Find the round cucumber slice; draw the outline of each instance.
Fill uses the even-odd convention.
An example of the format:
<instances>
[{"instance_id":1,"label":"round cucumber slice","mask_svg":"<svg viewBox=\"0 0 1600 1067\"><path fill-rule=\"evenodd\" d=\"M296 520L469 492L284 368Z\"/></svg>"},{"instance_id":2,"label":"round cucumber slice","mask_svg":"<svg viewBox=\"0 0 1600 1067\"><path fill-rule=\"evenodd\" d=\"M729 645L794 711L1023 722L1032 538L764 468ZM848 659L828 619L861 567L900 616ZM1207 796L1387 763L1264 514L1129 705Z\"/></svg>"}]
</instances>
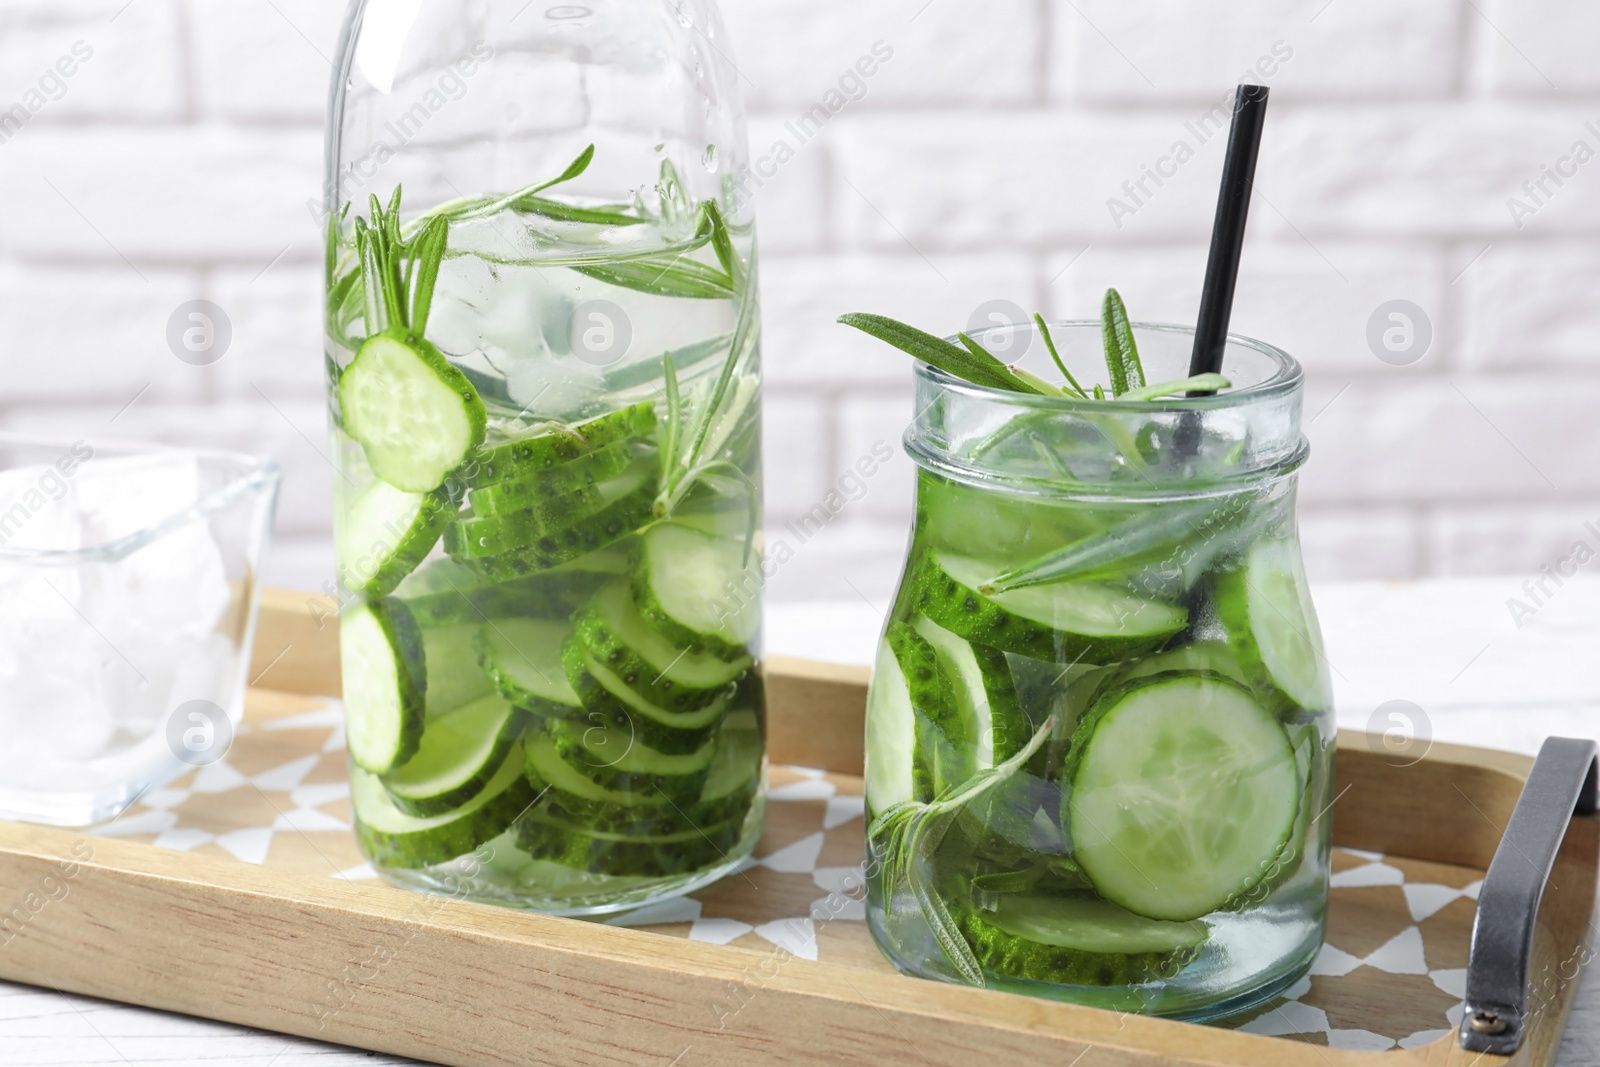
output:
<instances>
[{"instance_id":1,"label":"round cucumber slice","mask_svg":"<svg viewBox=\"0 0 1600 1067\"><path fill-rule=\"evenodd\" d=\"M1077 726L1065 773L1070 786L1064 813L1076 860L1102 897L1145 917L1178 921L1192 920L1222 908L1264 878L1290 835L1301 800L1295 754L1278 719L1241 686L1216 674L1175 672L1133 682L1102 697Z\"/></svg>"},{"instance_id":2,"label":"round cucumber slice","mask_svg":"<svg viewBox=\"0 0 1600 1067\"><path fill-rule=\"evenodd\" d=\"M340 518L336 547L340 580L346 589L363 597L376 598L390 594L430 553L457 510L455 504L443 488L426 493L405 492L379 480L360 493Z\"/></svg>"},{"instance_id":3,"label":"round cucumber slice","mask_svg":"<svg viewBox=\"0 0 1600 1067\"><path fill-rule=\"evenodd\" d=\"M1171 976L1196 957L1209 932L1205 923L1164 921L1136 915L1112 903L1085 895L1043 896L1001 895L994 912L967 912L958 920L979 961L990 971L1013 977L1056 984L1101 986L1133 985Z\"/></svg>"},{"instance_id":4,"label":"round cucumber slice","mask_svg":"<svg viewBox=\"0 0 1600 1067\"><path fill-rule=\"evenodd\" d=\"M560 621L527 619L503 619L483 624L474 640L480 665L495 689L514 705L541 715L571 715L580 705L579 699L569 682L562 661L562 649L570 633L569 625Z\"/></svg>"},{"instance_id":5,"label":"round cucumber slice","mask_svg":"<svg viewBox=\"0 0 1600 1067\"><path fill-rule=\"evenodd\" d=\"M538 505L509 513L479 516L473 515L459 517L444 533L445 549L452 557L467 560L498 555L535 545L567 528L584 523L613 503L652 484L657 470L652 458L636 464L621 475L593 489L548 500Z\"/></svg>"},{"instance_id":6,"label":"round cucumber slice","mask_svg":"<svg viewBox=\"0 0 1600 1067\"><path fill-rule=\"evenodd\" d=\"M352 606L341 613L340 634L343 697L346 713L346 743L352 760L358 768L380 775L403 763L416 751L422 732L427 677L421 630L403 603L391 598Z\"/></svg>"},{"instance_id":7,"label":"round cucumber slice","mask_svg":"<svg viewBox=\"0 0 1600 1067\"><path fill-rule=\"evenodd\" d=\"M429 818L410 816L398 807L380 779L357 768L352 772L351 799L357 838L364 855L376 865L413 869L448 862L495 838L513 825L535 799L534 791L522 773L523 754L515 743L484 789L461 807Z\"/></svg>"},{"instance_id":8,"label":"round cucumber slice","mask_svg":"<svg viewBox=\"0 0 1600 1067\"><path fill-rule=\"evenodd\" d=\"M640 836L674 832L687 827L708 826L744 816L761 783L763 749L753 713L739 713L728 718L718 732L716 753L698 801L691 805L616 802L564 764L555 756L553 747L539 759L554 762L553 774L565 783L566 789L544 781L530 763L529 777L537 789L550 784L541 806L548 814L573 824ZM640 799L627 794L628 802Z\"/></svg>"},{"instance_id":9,"label":"round cucumber slice","mask_svg":"<svg viewBox=\"0 0 1600 1067\"><path fill-rule=\"evenodd\" d=\"M888 640L884 639L879 646L867 698L865 760L865 794L873 812L882 812L897 804L917 799L919 793L914 772L916 744L916 716L907 679Z\"/></svg>"},{"instance_id":10,"label":"round cucumber slice","mask_svg":"<svg viewBox=\"0 0 1600 1067\"><path fill-rule=\"evenodd\" d=\"M438 487L484 439L487 421L485 406L471 382L425 339L385 332L366 340L338 384L344 430L362 446L370 467L377 476L397 489L424 494Z\"/></svg>"},{"instance_id":11,"label":"round cucumber slice","mask_svg":"<svg viewBox=\"0 0 1600 1067\"><path fill-rule=\"evenodd\" d=\"M482 578L491 582L507 582L551 570L614 544L646 524L651 518L655 495L654 486L646 485L608 505L600 511L528 546L501 554L471 560L468 565Z\"/></svg>"},{"instance_id":12,"label":"round cucumber slice","mask_svg":"<svg viewBox=\"0 0 1600 1067\"><path fill-rule=\"evenodd\" d=\"M916 580L916 606L926 617L969 641L1040 660L1089 664L1113 663L1156 648L1187 625L1187 611L1181 607L1135 595L1112 585L1087 582L1065 582L982 596L976 589L992 578L995 568L980 561L943 552L929 553Z\"/></svg>"},{"instance_id":13,"label":"round cucumber slice","mask_svg":"<svg viewBox=\"0 0 1600 1067\"><path fill-rule=\"evenodd\" d=\"M586 726L604 726L632 737L650 747L674 754L695 751L708 740L730 707L732 689L727 687L722 696L705 707L683 712L671 711L646 700L594 656L580 641L573 639L563 651L563 662L567 676L582 705L582 714L565 716Z\"/></svg>"},{"instance_id":14,"label":"round cucumber slice","mask_svg":"<svg viewBox=\"0 0 1600 1067\"><path fill-rule=\"evenodd\" d=\"M1290 539L1261 540L1249 549L1240 568L1219 578L1216 591L1217 612L1228 632L1234 652L1253 684L1277 689L1298 707L1314 711L1331 707L1331 687L1320 629L1312 605L1298 544Z\"/></svg>"},{"instance_id":15,"label":"round cucumber slice","mask_svg":"<svg viewBox=\"0 0 1600 1067\"><path fill-rule=\"evenodd\" d=\"M758 553L746 551L745 541L715 536L679 523L659 523L644 532L634 582L635 600L642 615L657 627L668 640L683 647L701 647L732 662L747 657L747 647L760 630L760 590L762 583Z\"/></svg>"},{"instance_id":16,"label":"round cucumber slice","mask_svg":"<svg viewBox=\"0 0 1600 1067\"><path fill-rule=\"evenodd\" d=\"M467 503L475 515L501 515L519 512L559 499L592 490L601 482L619 475L639 457L642 450L637 444L625 442L605 448L538 473L469 489L466 495Z\"/></svg>"},{"instance_id":17,"label":"round cucumber slice","mask_svg":"<svg viewBox=\"0 0 1600 1067\"><path fill-rule=\"evenodd\" d=\"M602 589L588 609L574 619L575 632L588 650L645 700L672 711L692 711L706 706L719 697L752 664L749 655L731 661L690 648L677 647L644 620L634 603L627 584L619 582Z\"/></svg>"},{"instance_id":18,"label":"round cucumber slice","mask_svg":"<svg viewBox=\"0 0 1600 1067\"><path fill-rule=\"evenodd\" d=\"M479 663L475 640L480 626L471 622L446 626L423 628L421 632L428 682L425 704L426 714L433 716L450 712L493 692L494 686Z\"/></svg>"},{"instance_id":19,"label":"round cucumber slice","mask_svg":"<svg viewBox=\"0 0 1600 1067\"><path fill-rule=\"evenodd\" d=\"M491 693L442 715L427 716L419 748L411 758L381 779L398 809L410 815L425 818L440 815L463 805L483 790L502 765L522 730L524 715L497 694Z\"/></svg>"},{"instance_id":20,"label":"round cucumber slice","mask_svg":"<svg viewBox=\"0 0 1600 1067\"><path fill-rule=\"evenodd\" d=\"M563 761L601 788L610 792L632 793L652 803L682 805L695 803L701 795L714 753L714 743L708 740L700 749L688 754L668 754L645 746L625 732L602 726L589 726L552 719L542 724L542 730L550 737Z\"/></svg>"},{"instance_id":21,"label":"round cucumber slice","mask_svg":"<svg viewBox=\"0 0 1600 1067\"><path fill-rule=\"evenodd\" d=\"M538 813L523 820L518 826L518 841L523 850L533 857L597 874L666 876L690 872L723 861L743 837L745 818L736 818L715 826L686 828L670 834L647 837L591 829L562 822Z\"/></svg>"},{"instance_id":22,"label":"round cucumber slice","mask_svg":"<svg viewBox=\"0 0 1600 1067\"><path fill-rule=\"evenodd\" d=\"M653 401L644 401L569 427L560 427L526 437L495 444L473 454L458 475L465 484L476 487L549 472L568 462L581 459L616 443L650 434L657 424Z\"/></svg>"},{"instance_id":23,"label":"round cucumber slice","mask_svg":"<svg viewBox=\"0 0 1600 1067\"><path fill-rule=\"evenodd\" d=\"M931 645L943 664L946 677L954 683L954 697L959 712L965 721L971 761L975 770L985 770L1003 762L1027 744L1033 730L1024 716L1004 653L986 646L974 645L925 618L917 618L914 628Z\"/></svg>"},{"instance_id":24,"label":"round cucumber slice","mask_svg":"<svg viewBox=\"0 0 1600 1067\"><path fill-rule=\"evenodd\" d=\"M917 799L926 802L970 777L976 769L973 753L977 743L957 696L957 680L949 674L932 644L907 623L890 620L885 635L907 683L914 712L916 742L913 751L913 780Z\"/></svg>"}]
</instances>

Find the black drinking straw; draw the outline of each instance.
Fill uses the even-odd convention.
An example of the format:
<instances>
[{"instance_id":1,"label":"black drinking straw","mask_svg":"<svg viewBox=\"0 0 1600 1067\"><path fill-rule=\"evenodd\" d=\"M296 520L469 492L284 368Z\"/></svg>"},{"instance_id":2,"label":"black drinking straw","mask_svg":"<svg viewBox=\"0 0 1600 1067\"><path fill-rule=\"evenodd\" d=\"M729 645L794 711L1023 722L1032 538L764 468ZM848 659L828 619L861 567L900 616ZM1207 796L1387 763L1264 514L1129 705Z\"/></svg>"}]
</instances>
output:
<instances>
[{"instance_id":1,"label":"black drinking straw","mask_svg":"<svg viewBox=\"0 0 1600 1067\"><path fill-rule=\"evenodd\" d=\"M1269 91L1264 85L1240 84L1237 90L1189 371L1191 376L1221 371L1237 279L1242 246Z\"/></svg>"}]
</instances>

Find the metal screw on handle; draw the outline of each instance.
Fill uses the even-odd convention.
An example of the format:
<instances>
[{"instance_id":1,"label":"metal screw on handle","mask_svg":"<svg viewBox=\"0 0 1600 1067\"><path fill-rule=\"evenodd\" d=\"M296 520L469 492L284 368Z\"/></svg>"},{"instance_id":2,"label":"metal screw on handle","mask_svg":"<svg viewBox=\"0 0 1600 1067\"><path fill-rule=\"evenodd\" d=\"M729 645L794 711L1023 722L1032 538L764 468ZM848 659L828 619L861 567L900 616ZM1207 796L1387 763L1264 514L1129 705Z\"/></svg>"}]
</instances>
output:
<instances>
[{"instance_id":1,"label":"metal screw on handle","mask_svg":"<svg viewBox=\"0 0 1600 1067\"><path fill-rule=\"evenodd\" d=\"M1467 1051L1509 1055L1519 1048L1524 1038L1529 994L1529 971L1536 920L1546 883L1574 812L1592 815L1600 804L1600 763L1594 741L1550 737L1543 745L1520 796L1481 887L1473 931L1466 986L1466 1010L1459 1032L1459 1044Z\"/></svg>"}]
</instances>

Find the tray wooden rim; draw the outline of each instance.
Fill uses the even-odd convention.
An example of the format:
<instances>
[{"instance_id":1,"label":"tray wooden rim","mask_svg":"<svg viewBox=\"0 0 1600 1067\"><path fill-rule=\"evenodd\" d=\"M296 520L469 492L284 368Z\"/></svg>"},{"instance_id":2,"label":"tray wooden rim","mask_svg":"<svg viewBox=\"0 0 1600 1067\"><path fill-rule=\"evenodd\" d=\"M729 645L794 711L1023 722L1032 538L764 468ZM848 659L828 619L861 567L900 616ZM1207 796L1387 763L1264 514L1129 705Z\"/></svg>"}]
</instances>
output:
<instances>
[{"instance_id":1,"label":"tray wooden rim","mask_svg":"<svg viewBox=\"0 0 1600 1067\"><path fill-rule=\"evenodd\" d=\"M464 1067L518 1063L532 1050L550 1062L611 1063L624 1049L630 1061L670 1063L695 1048L694 1063L803 1062L956 1064L1010 1052L1066 1064L1269 1064L1287 1067L1360 1067L1379 1055L1437 1065L1549 1062L1576 987L1576 978L1562 985L1515 1058L1472 1056L1459 1049L1453 1035L1413 1050L1366 1053L936 983L809 961L762 971L751 996L751 954L646 932L391 892L105 838L92 838L92 858L82 858L83 833L0 822L0 874L9 885L31 885L71 861L97 877L73 879L72 907L46 908L0 950L3 978ZM1392 767L1362 733L1341 732L1339 797L1394 787L1395 781L1448 780L1480 813L1441 823L1451 805L1398 819L1350 802L1335 825L1338 844L1485 868L1533 760L1516 754L1438 743L1416 767ZM774 760L859 775L865 669L772 657L766 662L772 710L770 745ZM338 673L332 601L270 590L264 594L251 677L259 687L301 693L336 694ZM405 948L331 1016L316 1009L327 976L397 934ZM742 1007L716 1027L713 1006L742 998ZM458 1013L482 1016L486 1009L504 1016L472 1027ZM1569 871L1577 849L1562 849ZM919 1057L906 1058L911 1034ZM1584 819L1591 838L1600 821Z\"/></svg>"}]
</instances>

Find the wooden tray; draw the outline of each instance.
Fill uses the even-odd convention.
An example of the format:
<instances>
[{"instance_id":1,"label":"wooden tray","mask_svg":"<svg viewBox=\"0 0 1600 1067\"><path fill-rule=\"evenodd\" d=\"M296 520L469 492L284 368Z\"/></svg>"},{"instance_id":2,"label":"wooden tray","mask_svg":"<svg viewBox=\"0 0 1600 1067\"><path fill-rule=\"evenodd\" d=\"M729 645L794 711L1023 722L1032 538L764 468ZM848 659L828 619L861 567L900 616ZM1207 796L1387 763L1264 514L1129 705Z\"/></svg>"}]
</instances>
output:
<instances>
[{"instance_id":1,"label":"wooden tray","mask_svg":"<svg viewBox=\"0 0 1600 1067\"><path fill-rule=\"evenodd\" d=\"M966 1064L998 1058L1062 1066L1225 1064L1324 1067L1385 1063L1548 1065L1571 1002L1594 893L1600 819L1577 817L1568 833L1541 910L1533 969L1535 1008L1521 1052L1510 1058L1463 1053L1456 1042L1476 891L1533 761L1505 753L1438 745L1414 767L1392 767L1357 734L1341 735L1333 819L1336 851L1327 948L1291 994L1224 1027L1202 1027L912 979L895 974L877 953L862 922L860 773L865 670L773 658L769 663L773 787L768 828L749 867L690 897L602 923L559 919L403 892L374 880L350 833L332 606L319 598L269 593L263 607L247 720L226 758L153 793L109 825L83 833L0 822L0 977L464 1067L507 1064Z\"/></svg>"}]
</instances>

